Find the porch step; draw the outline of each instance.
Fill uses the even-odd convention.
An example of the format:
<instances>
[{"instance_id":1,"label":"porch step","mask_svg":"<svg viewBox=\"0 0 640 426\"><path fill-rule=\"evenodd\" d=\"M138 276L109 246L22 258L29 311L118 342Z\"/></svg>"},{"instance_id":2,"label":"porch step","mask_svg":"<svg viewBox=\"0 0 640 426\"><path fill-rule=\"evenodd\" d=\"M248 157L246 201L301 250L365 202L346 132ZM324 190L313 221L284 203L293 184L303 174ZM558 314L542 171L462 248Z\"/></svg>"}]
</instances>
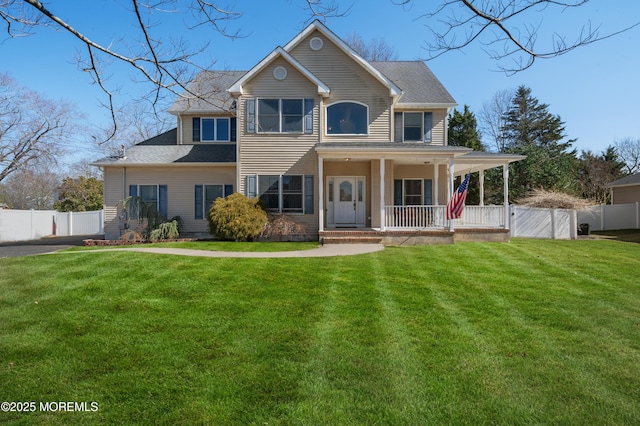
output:
<instances>
[{"instance_id":1,"label":"porch step","mask_svg":"<svg viewBox=\"0 0 640 426\"><path fill-rule=\"evenodd\" d=\"M322 244L380 244L382 241L382 237L364 236L345 236L341 237L335 236L328 236L321 239Z\"/></svg>"},{"instance_id":2,"label":"porch step","mask_svg":"<svg viewBox=\"0 0 640 426\"><path fill-rule=\"evenodd\" d=\"M338 230L326 230L319 233L320 241L324 244L377 244L382 243L383 235L376 231L368 229L366 230L355 230L342 229Z\"/></svg>"}]
</instances>

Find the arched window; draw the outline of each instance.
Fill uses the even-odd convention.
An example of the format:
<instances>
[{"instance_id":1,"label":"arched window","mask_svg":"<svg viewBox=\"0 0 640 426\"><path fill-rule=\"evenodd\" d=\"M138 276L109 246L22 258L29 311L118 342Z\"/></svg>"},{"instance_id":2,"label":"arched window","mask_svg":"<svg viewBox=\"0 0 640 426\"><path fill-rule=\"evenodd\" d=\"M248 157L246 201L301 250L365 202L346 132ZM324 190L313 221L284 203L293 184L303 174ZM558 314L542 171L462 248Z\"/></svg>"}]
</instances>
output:
<instances>
[{"instance_id":1,"label":"arched window","mask_svg":"<svg viewBox=\"0 0 640 426\"><path fill-rule=\"evenodd\" d=\"M327 107L327 134L331 135L346 134L368 134L368 107L362 104L348 101L344 102L335 103Z\"/></svg>"}]
</instances>

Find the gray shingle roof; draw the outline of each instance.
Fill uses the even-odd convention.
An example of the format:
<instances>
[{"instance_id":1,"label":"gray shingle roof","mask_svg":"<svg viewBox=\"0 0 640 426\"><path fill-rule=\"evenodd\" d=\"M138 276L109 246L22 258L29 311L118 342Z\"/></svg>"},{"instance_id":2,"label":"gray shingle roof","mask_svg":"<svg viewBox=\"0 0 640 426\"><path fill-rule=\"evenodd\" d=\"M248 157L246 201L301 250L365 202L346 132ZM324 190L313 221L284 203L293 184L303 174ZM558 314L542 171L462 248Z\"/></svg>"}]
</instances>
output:
<instances>
[{"instance_id":1,"label":"gray shingle roof","mask_svg":"<svg viewBox=\"0 0 640 426\"><path fill-rule=\"evenodd\" d=\"M163 133L150 138L144 141L137 143L136 145L177 145L177 127L170 130Z\"/></svg>"},{"instance_id":2,"label":"gray shingle roof","mask_svg":"<svg viewBox=\"0 0 640 426\"><path fill-rule=\"evenodd\" d=\"M403 94L399 101L399 105L406 104L443 104L453 106L457 105L454 99L423 61L401 61L379 62L375 61L370 63L403 90Z\"/></svg>"},{"instance_id":3,"label":"gray shingle roof","mask_svg":"<svg viewBox=\"0 0 640 426\"><path fill-rule=\"evenodd\" d=\"M203 71L198 74L194 80L187 85L187 91L173 103L168 112L175 114L182 113L194 113L207 112L211 113L222 112L228 112L234 109L233 104L233 99L227 90L234 83L244 75L247 71Z\"/></svg>"},{"instance_id":4,"label":"gray shingle roof","mask_svg":"<svg viewBox=\"0 0 640 426\"><path fill-rule=\"evenodd\" d=\"M175 129L142 142L126 150L125 157L112 156L101 159L91 164L97 166L156 165L194 163L234 163L236 159L236 144L218 144L176 145ZM174 136L172 143L168 143L170 139L167 135L173 132Z\"/></svg>"},{"instance_id":5,"label":"gray shingle roof","mask_svg":"<svg viewBox=\"0 0 640 426\"><path fill-rule=\"evenodd\" d=\"M636 173L636 174L625 177L610 183L605 186L609 187L627 186L630 185L640 185L640 173Z\"/></svg>"}]
</instances>

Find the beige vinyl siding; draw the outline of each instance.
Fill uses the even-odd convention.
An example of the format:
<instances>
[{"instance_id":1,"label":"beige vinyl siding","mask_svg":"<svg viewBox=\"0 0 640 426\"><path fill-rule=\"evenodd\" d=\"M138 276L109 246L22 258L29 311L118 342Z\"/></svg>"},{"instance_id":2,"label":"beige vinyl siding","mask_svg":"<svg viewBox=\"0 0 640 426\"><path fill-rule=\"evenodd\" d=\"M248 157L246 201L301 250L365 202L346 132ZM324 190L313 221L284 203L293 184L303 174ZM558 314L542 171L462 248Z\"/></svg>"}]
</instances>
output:
<instances>
[{"instance_id":1,"label":"beige vinyl siding","mask_svg":"<svg viewBox=\"0 0 640 426\"><path fill-rule=\"evenodd\" d=\"M117 206L118 202L128 195L123 192L123 168L119 167L105 167L103 172L104 176L104 207L105 211L104 218L104 230L106 239L114 239L120 237L118 216L119 210Z\"/></svg>"},{"instance_id":2,"label":"beige vinyl siding","mask_svg":"<svg viewBox=\"0 0 640 426\"><path fill-rule=\"evenodd\" d=\"M244 87L244 94L240 99L238 107L239 114L238 127L241 136L239 142L240 190L244 191L245 179L246 175L316 174L317 166L317 156L313 148L318 141L318 123L320 98L317 93L317 86L311 82L288 63L281 58L274 61ZM314 99L314 134L294 133L246 133L246 126L245 101L249 98L298 99ZM282 81L276 80L273 76L273 69L278 66L284 66L288 72L286 79Z\"/></svg>"},{"instance_id":3,"label":"beige vinyl siding","mask_svg":"<svg viewBox=\"0 0 640 426\"><path fill-rule=\"evenodd\" d=\"M167 185L167 217L179 216L183 219L183 233L208 233L208 225L206 220L195 219L195 185L233 184L234 192L237 191L235 179L236 175L235 166L208 166L189 165L191 166L145 167L126 167L126 181L123 186L122 178L123 172L123 167L105 167L105 181L110 184L105 190L105 232L108 238L116 238L120 235L116 206L121 200L129 195L129 185Z\"/></svg>"},{"instance_id":4,"label":"beige vinyl siding","mask_svg":"<svg viewBox=\"0 0 640 426\"><path fill-rule=\"evenodd\" d=\"M391 99L388 88L318 31L314 31L291 51L291 55L331 89L331 95L323 100L325 106L336 102L348 100L356 101L368 105L369 109L369 136L351 136L349 139L367 141L389 141L391 137L390 119ZM312 51L309 46L309 40L314 37L322 38L324 45L320 51ZM344 140L345 136L335 135L326 135L325 123L322 123L323 141Z\"/></svg>"},{"instance_id":5,"label":"beige vinyl siding","mask_svg":"<svg viewBox=\"0 0 640 426\"><path fill-rule=\"evenodd\" d=\"M401 104L396 107L395 112L432 112L432 140L431 144L441 146L447 145L445 140L447 121L447 109L412 109L402 108Z\"/></svg>"},{"instance_id":6,"label":"beige vinyl siding","mask_svg":"<svg viewBox=\"0 0 640 426\"><path fill-rule=\"evenodd\" d=\"M447 165L440 165L438 180L437 184L435 181L434 165L397 165L394 166L393 173L393 179L432 179L432 186L434 197L435 195L436 183L438 186L438 204L441 205L446 204L447 200ZM393 194L393 185L390 189ZM393 205L393 197L391 200Z\"/></svg>"},{"instance_id":7,"label":"beige vinyl siding","mask_svg":"<svg viewBox=\"0 0 640 426\"><path fill-rule=\"evenodd\" d=\"M613 200L614 204L624 204L631 203L640 202L640 185L633 185L635 186L617 187L613 188Z\"/></svg>"},{"instance_id":8,"label":"beige vinyl siding","mask_svg":"<svg viewBox=\"0 0 640 426\"><path fill-rule=\"evenodd\" d=\"M229 118L233 116L226 114L211 114L201 113L199 114L188 114L180 115L179 118L182 122L182 144L186 145L195 144L230 143L228 142L193 142L193 117L216 117ZM176 144L180 144L180 138L177 139ZM236 142L229 142L232 143Z\"/></svg>"}]
</instances>

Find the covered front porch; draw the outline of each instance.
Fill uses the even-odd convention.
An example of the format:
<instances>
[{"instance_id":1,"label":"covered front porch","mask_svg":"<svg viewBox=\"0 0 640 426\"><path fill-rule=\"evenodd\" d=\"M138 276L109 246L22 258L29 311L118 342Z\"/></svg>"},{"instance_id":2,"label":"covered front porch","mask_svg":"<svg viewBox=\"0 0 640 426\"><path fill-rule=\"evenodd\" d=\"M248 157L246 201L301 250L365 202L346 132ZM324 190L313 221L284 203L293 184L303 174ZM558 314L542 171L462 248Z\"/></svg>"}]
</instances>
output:
<instances>
[{"instance_id":1,"label":"covered front porch","mask_svg":"<svg viewBox=\"0 0 640 426\"><path fill-rule=\"evenodd\" d=\"M468 148L400 143L346 143L322 143L317 145L319 188L318 194L320 239L325 242L364 240L394 244L412 240L414 244L447 243L462 239L483 240L506 240L509 232L508 164L525 157L512 155L475 152ZM470 172L480 172L480 206L466 206L460 219L446 220L446 206L454 190L454 178ZM484 206L484 170L502 166L504 185L504 204Z\"/></svg>"}]
</instances>

